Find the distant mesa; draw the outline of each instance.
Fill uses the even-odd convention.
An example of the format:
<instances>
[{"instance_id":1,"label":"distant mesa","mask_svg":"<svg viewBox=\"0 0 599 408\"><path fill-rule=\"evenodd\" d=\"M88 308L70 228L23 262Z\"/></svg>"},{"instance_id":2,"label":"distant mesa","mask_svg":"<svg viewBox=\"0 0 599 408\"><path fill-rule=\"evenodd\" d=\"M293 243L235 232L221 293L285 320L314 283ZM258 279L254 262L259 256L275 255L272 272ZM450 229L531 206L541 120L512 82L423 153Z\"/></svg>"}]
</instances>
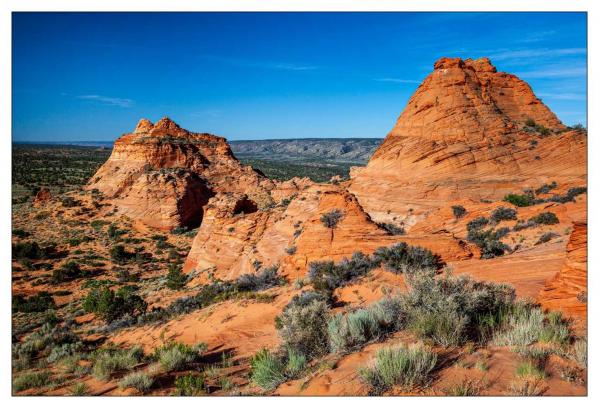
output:
<instances>
[{"instance_id":1,"label":"distant mesa","mask_svg":"<svg viewBox=\"0 0 599 408\"><path fill-rule=\"evenodd\" d=\"M118 208L119 213L154 227L169 230L180 226L197 227L201 223L204 207L210 198L219 193L246 193L250 191L266 191L272 187L272 182L248 166L243 166L233 155L225 138L205 133L194 133L182 128L168 117L164 117L154 124L147 119L141 119L132 133L125 134L115 141L111 156L86 185L88 190L97 189Z\"/></svg>"}]
</instances>

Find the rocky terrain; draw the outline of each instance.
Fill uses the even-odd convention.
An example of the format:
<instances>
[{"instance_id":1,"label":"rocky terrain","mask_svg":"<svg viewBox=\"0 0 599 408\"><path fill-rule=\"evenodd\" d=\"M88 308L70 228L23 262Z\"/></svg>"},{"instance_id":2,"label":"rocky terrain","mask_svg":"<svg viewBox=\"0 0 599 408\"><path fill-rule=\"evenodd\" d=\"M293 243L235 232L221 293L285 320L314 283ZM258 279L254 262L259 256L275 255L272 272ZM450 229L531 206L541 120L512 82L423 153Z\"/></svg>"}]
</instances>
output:
<instances>
[{"instance_id":1,"label":"rocky terrain","mask_svg":"<svg viewBox=\"0 0 599 408\"><path fill-rule=\"evenodd\" d=\"M472 60L442 58L415 92L394 127L364 167L354 167L348 180L337 177L325 184L298 177L278 182L239 162L224 138L185 130L166 117L155 124L145 120L116 141L111 156L83 188L58 197L41 190L34 201L16 204L13 213L13 390L15 394L186 395L586 395L587 132L568 128L537 98L527 84L511 74L498 72L488 59ZM272 141L261 148L290 157L303 147L324 155L317 145L294 144L286 148ZM371 144L370 140L346 151L343 141L334 157L355 160Z\"/></svg>"}]
</instances>

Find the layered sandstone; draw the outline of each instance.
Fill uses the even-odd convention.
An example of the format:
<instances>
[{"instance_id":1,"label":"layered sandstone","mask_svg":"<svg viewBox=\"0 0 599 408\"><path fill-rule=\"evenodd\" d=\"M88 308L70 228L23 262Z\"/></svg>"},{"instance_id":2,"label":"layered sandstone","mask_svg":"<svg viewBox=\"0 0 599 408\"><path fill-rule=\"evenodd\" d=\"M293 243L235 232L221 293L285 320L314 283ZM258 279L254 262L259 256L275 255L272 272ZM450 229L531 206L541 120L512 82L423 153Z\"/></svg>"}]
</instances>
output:
<instances>
[{"instance_id":1,"label":"layered sandstone","mask_svg":"<svg viewBox=\"0 0 599 408\"><path fill-rule=\"evenodd\" d=\"M187 131L168 118L164 118L155 124L145 119L140 120L133 133L126 134L115 141L113 151L109 159L97 172L87 185L88 190L97 189L118 208L119 213L153 227L171 229L180 226L194 227L201 224L203 208L211 197L218 193L226 192L243 193L251 191L256 195L268 195L267 190L272 188L272 183L248 166L242 166L232 153L226 139L214 135Z\"/></svg>"},{"instance_id":2,"label":"layered sandstone","mask_svg":"<svg viewBox=\"0 0 599 408\"><path fill-rule=\"evenodd\" d=\"M586 184L586 133L567 129L533 92L528 84L513 75L497 71L487 58L476 60L453 58L443 58L435 63L434 70L417 89L391 131L365 168L352 168L350 191L356 195L368 213L379 222L398 216L409 226L452 200L464 199L483 200L499 200L507 193L518 192L521 188L534 187L555 180L561 185L577 186Z\"/></svg>"}]
</instances>

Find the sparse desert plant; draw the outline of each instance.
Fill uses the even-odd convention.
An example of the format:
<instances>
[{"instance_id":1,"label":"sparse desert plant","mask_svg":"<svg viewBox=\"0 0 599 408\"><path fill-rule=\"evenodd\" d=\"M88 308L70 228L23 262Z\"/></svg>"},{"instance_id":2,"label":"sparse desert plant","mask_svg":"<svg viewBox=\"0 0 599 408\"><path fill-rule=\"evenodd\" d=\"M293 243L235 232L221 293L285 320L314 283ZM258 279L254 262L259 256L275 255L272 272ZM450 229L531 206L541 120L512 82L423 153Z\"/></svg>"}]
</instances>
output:
<instances>
[{"instance_id":1,"label":"sparse desert plant","mask_svg":"<svg viewBox=\"0 0 599 408\"><path fill-rule=\"evenodd\" d=\"M543 323L544 317L541 309L525 303L518 303L508 315L506 321L505 328L495 335L495 343L499 345L505 345L519 347L525 347L537 341L540 333L543 328Z\"/></svg>"},{"instance_id":2,"label":"sparse desert plant","mask_svg":"<svg viewBox=\"0 0 599 408\"><path fill-rule=\"evenodd\" d=\"M109 380L115 372L123 370L128 371L132 370L135 366L141 362L143 358L143 352L141 347L134 347L130 349L118 349L110 348L98 350L92 354L92 375L96 378L105 381Z\"/></svg>"},{"instance_id":3,"label":"sparse desert plant","mask_svg":"<svg viewBox=\"0 0 599 408\"><path fill-rule=\"evenodd\" d=\"M535 199L529 195L515 194L509 194L504 197L504 201L508 202L518 207L525 207L533 205L535 203Z\"/></svg>"},{"instance_id":4,"label":"sparse desert plant","mask_svg":"<svg viewBox=\"0 0 599 408\"><path fill-rule=\"evenodd\" d=\"M434 254L429 250L421 247L408 245L404 241L389 247L382 247L377 249L373 254L371 264L376 265L382 264L385 268L395 273L405 273L412 270L421 269L438 269L442 267L443 263L438 255Z\"/></svg>"},{"instance_id":5,"label":"sparse desert plant","mask_svg":"<svg viewBox=\"0 0 599 408\"><path fill-rule=\"evenodd\" d=\"M205 394L206 390L205 377L203 374L196 375L192 374L186 374L188 375L178 376L175 381L176 394L180 396L196 396Z\"/></svg>"},{"instance_id":6,"label":"sparse desert plant","mask_svg":"<svg viewBox=\"0 0 599 408\"><path fill-rule=\"evenodd\" d=\"M27 298L21 295L14 295L12 299L12 309L13 313L18 312L27 313L42 312L51 309L55 309L55 303L51 294L45 291L43 291Z\"/></svg>"},{"instance_id":7,"label":"sparse desert plant","mask_svg":"<svg viewBox=\"0 0 599 408\"><path fill-rule=\"evenodd\" d=\"M539 238L535 245L538 245L549 242L552 239L559 236L559 235L551 231L544 233L539 237Z\"/></svg>"},{"instance_id":8,"label":"sparse desert plant","mask_svg":"<svg viewBox=\"0 0 599 408\"><path fill-rule=\"evenodd\" d=\"M83 277L85 273L76 261L71 260L65 263L60 267L53 271L52 277L51 279L53 283L60 283L69 281Z\"/></svg>"},{"instance_id":9,"label":"sparse desert plant","mask_svg":"<svg viewBox=\"0 0 599 408\"><path fill-rule=\"evenodd\" d=\"M168 269L168 273L166 277L167 282L166 283L167 287L172 290L178 290L183 288L187 283L188 279L188 275L184 274L180 265L174 264L170 264Z\"/></svg>"},{"instance_id":10,"label":"sparse desert plant","mask_svg":"<svg viewBox=\"0 0 599 408\"><path fill-rule=\"evenodd\" d=\"M536 224L551 225L560 223L558 218L554 213L550 212L543 212L534 217L533 217L528 221L532 221Z\"/></svg>"},{"instance_id":11,"label":"sparse desert plant","mask_svg":"<svg viewBox=\"0 0 599 408\"><path fill-rule=\"evenodd\" d=\"M530 361L524 361L517 366L516 371L516 376L520 378L535 379L543 379L546 377L546 373L538 366L534 362Z\"/></svg>"},{"instance_id":12,"label":"sparse desert plant","mask_svg":"<svg viewBox=\"0 0 599 408\"><path fill-rule=\"evenodd\" d=\"M543 381L537 378L531 379L525 378L512 383L510 386L510 391L513 395L520 396L538 396L543 395L547 388L544 384Z\"/></svg>"},{"instance_id":13,"label":"sparse desert plant","mask_svg":"<svg viewBox=\"0 0 599 408\"><path fill-rule=\"evenodd\" d=\"M174 342L169 342L157 348L154 352L154 356L165 370L169 371L182 370L190 364L198 360L203 352L207 349L207 345L204 343L199 343L193 346L190 346L182 343Z\"/></svg>"},{"instance_id":14,"label":"sparse desert plant","mask_svg":"<svg viewBox=\"0 0 599 408\"><path fill-rule=\"evenodd\" d=\"M138 295L134 293L134 289L128 286L122 287L115 292L105 286L101 286L92 289L85 298L83 302L83 308L86 313L94 313L106 321L110 322L119 318L125 315L140 315L144 313L147 307L147 303Z\"/></svg>"},{"instance_id":15,"label":"sparse desert plant","mask_svg":"<svg viewBox=\"0 0 599 408\"><path fill-rule=\"evenodd\" d=\"M557 188L557 183L554 181L553 181L549 184L543 184L542 186L535 190L535 194L539 195L540 194L546 194L550 192L552 190L556 188Z\"/></svg>"},{"instance_id":16,"label":"sparse desert plant","mask_svg":"<svg viewBox=\"0 0 599 408\"><path fill-rule=\"evenodd\" d=\"M572 349L572 356L577 363L586 368L587 367L588 357L587 358L588 349L587 338L580 338L575 340Z\"/></svg>"},{"instance_id":17,"label":"sparse desert plant","mask_svg":"<svg viewBox=\"0 0 599 408\"><path fill-rule=\"evenodd\" d=\"M299 377L306 367L307 363L307 359L304 354L293 349L288 349L287 358L287 363L285 368L285 372L288 378L295 378Z\"/></svg>"},{"instance_id":18,"label":"sparse desert plant","mask_svg":"<svg viewBox=\"0 0 599 408\"><path fill-rule=\"evenodd\" d=\"M377 225L385 230L391 235L404 235L405 233L405 229L392 223L377 223Z\"/></svg>"},{"instance_id":19,"label":"sparse desert plant","mask_svg":"<svg viewBox=\"0 0 599 408\"><path fill-rule=\"evenodd\" d=\"M429 349L421 345L415 345L410 347L384 348L377 352L373 365L370 367L360 369L358 373L361 379L370 386L373 393L379 394L391 387L395 385L399 385L405 389L409 389L417 385L425 385L429 379L429 375L436 365L437 361L437 355Z\"/></svg>"},{"instance_id":20,"label":"sparse desert plant","mask_svg":"<svg viewBox=\"0 0 599 408\"><path fill-rule=\"evenodd\" d=\"M325 227L332 229L334 229L342 218L343 218L343 213L338 209L334 209L326 213L321 216L320 220Z\"/></svg>"},{"instance_id":21,"label":"sparse desert plant","mask_svg":"<svg viewBox=\"0 0 599 408\"><path fill-rule=\"evenodd\" d=\"M285 369L284 365L281 360L274 355L267 349L263 349L253 356L250 362L252 372L251 373L251 380L266 391L270 391L286 380L286 377L284 373Z\"/></svg>"},{"instance_id":22,"label":"sparse desert plant","mask_svg":"<svg viewBox=\"0 0 599 408\"><path fill-rule=\"evenodd\" d=\"M504 220L516 220L517 218L517 211L511 208L499 207L493 211L491 215L491 219L496 223Z\"/></svg>"},{"instance_id":23,"label":"sparse desert plant","mask_svg":"<svg viewBox=\"0 0 599 408\"><path fill-rule=\"evenodd\" d=\"M479 382L469 379L463 379L463 380L448 387L444 391L446 395L453 396L475 396L479 395L481 390L482 386Z\"/></svg>"},{"instance_id":24,"label":"sparse desert plant","mask_svg":"<svg viewBox=\"0 0 599 408\"><path fill-rule=\"evenodd\" d=\"M365 275L376 266L369 257L360 252L355 252L350 259L344 258L338 264L331 261L316 261L309 264L308 276L315 290L324 292L329 294L336 288L342 286L356 278Z\"/></svg>"},{"instance_id":25,"label":"sparse desert plant","mask_svg":"<svg viewBox=\"0 0 599 408\"><path fill-rule=\"evenodd\" d=\"M465 208L461 205L453 205L452 207L452 211L454 216L456 220L462 218L467 212Z\"/></svg>"},{"instance_id":26,"label":"sparse desert plant","mask_svg":"<svg viewBox=\"0 0 599 408\"><path fill-rule=\"evenodd\" d=\"M120 380L118 384L121 389L125 389L130 387L134 388L143 393L149 390L152 386L155 380L146 373L142 372L134 372L127 375Z\"/></svg>"},{"instance_id":27,"label":"sparse desert plant","mask_svg":"<svg viewBox=\"0 0 599 408\"><path fill-rule=\"evenodd\" d=\"M497 230L489 229L485 230L479 229L469 229L467 237L468 241L472 242L478 246L481 252L481 259L488 259L504 255L506 252L510 252L511 248L499 240L508 233L509 229L505 228L501 228Z\"/></svg>"},{"instance_id":28,"label":"sparse desert plant","mask_svg":"<svg viewBox=\"0 0 599 408\"><path fill-rule=\"evenodd\" d=\"M405 317L402 312L400 301L396 298L384 298L384 299L368 307L343 314L339 313L331 318L328 323L328 334L332 352L347 352L361 347L368 342L377 340L389 333L393 332L402 328L405 323Z\"/></svg>"},{"instance_id":29,"label":"sparse desert plant","mask_svg":"<svg viewBox=\"0 0 599 408\"><path fill-rule=\"evenodd\" d=\"M467 341L484 341L497 326L505 309L511 306L515 298L515 292L513 288L507 285L476 281L467 276L455 277L448 273L436 279L434 271L428 270L406 275L409 291L400 295L403 311L406 315L408 327L421 337L431 339L437 343L446 346L462 344Z\"/></svg>"},{"instance_id":30,"label":"sparse desert plant","mask_svg":"<svg viewBox=\"0 0 599 408\"><path fill-rule=\"evenodd\" d=\"M81 383L76 383L72 388L71 390L72 396L83 396L87 395L89 391L87 386L85 383L79 382Z\"/></svg>"},{"instance_id":31,"label":"sparse desert plant","mask_svg":"<svg viewBox=\"0 0 599 408\"><path fill-rule=\"evenodd\" d=\"M282 313L275 318L275 326L283 342L283 346L288 349L292 349L303 354L310 359L328 353L328 347L327 323L329 308L326 302L317 296L310 296L308 301L303 300L301 296L296 296L284 309Z\"/></svg>"},{"instance_id":32,"label":"sparse desert plant","mask_svg":"<svg viewBox=\"0 0 599 408\"><path fill-rule=\"evenodd\" d=\"M489 219L485 217L477 217L467 223L467 229L468 231L480 229L484 227L489 223Z\"/></svg>"},{"instance_id":33,"label":"sparse desert plant","mask_svg":"<svg viewBox=\"0 0 599 408\"><path fill-rule=\"evenodd\" d=\"M18 392L33 388L39 388L48 385L50 379L51 373L48 371L42 371L38 372L35 372L23 374L18 376L13 379L13 391Z\"/></svg>"},{"instance_id":34,"label":"sparse desert plant","mask_svg":"<svg viewBox=\"0 0 599 408\"><path fill-rule=\"evenodd\" d=\"M283 284L285 281L278 273L279 265L274 265L270 267L261 268L259 273L253 274L245 274L240 276L236 281L236 286L239 291L256 291L263 290Z\"/></svg>"}]
</instances>

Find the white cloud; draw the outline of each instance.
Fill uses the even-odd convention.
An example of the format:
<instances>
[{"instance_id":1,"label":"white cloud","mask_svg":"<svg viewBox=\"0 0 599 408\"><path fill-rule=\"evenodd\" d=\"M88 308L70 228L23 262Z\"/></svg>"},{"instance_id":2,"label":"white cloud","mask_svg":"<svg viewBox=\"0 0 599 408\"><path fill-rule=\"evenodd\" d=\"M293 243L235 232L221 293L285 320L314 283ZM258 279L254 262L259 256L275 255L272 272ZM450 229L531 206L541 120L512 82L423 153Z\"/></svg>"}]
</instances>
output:
<instances>
[{"instance_id":1,"label":"white cloud","mask_svg":"<svg viewBox=\"0 0 599 408\"><path fill-rule=\"evenodd\" d=\"M133 100L125 98L110 97L98 95L80 95L76 97L79 99L95 101L104 105L112 106L116 106L124 108L127 108L132 106L134 102Z\"/></svg>"}]
</instances>

